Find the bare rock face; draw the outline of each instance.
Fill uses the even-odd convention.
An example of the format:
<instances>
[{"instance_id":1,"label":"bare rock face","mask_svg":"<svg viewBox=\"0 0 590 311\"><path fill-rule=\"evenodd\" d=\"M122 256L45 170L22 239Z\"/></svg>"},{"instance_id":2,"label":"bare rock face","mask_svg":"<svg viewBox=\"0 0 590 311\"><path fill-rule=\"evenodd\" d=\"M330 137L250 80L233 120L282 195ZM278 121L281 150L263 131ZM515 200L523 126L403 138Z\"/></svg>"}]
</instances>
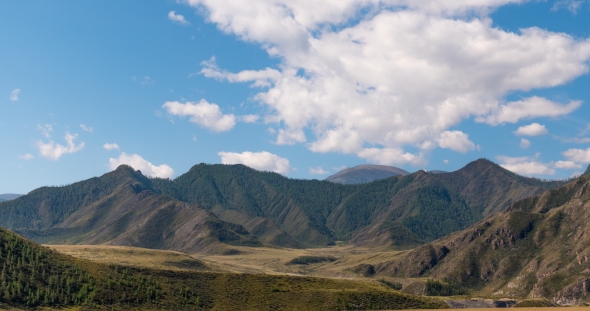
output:
<instances>
[{"instance_id":1,"label":"bare rock face","mask_svg":"<svg viewBox=\"0 0 590 311\"><path fill-rule=\"evenodd\" d=\"M590 278L581 278L574 283L569 285L559 292L555 298L553 299L556 304L569 306L575 305L579 302L590 293Z\"/></svg>"}]
</instances>

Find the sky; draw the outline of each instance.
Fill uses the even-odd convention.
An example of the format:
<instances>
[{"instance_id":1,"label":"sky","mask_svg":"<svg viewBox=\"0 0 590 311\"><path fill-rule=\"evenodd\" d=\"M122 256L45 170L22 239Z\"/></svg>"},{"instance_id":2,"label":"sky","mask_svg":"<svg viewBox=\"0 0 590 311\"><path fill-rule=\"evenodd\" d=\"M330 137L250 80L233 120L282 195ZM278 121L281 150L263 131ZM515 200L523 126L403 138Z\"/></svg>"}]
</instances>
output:
<instances>
[{"instance_id":1,"label":"sky","mask_svg":"<svg viewBox=\"0 0 590 311\"><path fill-rule=\"evenodd\" d=\"M52 1L31 0L0 2L0 193L26 193L42 186L66 185L108 172L125 163L149 176L174 179L200 163L244 164L260 170L277 172L291 178L322 179L345 168L367 163L391 165L413 172L420 169L454 171L479 158L487 158L518 174L545 179L565 179L582 173L590 163L590 0L323 0L270 0Z\"/></svg>"}]
</instances>

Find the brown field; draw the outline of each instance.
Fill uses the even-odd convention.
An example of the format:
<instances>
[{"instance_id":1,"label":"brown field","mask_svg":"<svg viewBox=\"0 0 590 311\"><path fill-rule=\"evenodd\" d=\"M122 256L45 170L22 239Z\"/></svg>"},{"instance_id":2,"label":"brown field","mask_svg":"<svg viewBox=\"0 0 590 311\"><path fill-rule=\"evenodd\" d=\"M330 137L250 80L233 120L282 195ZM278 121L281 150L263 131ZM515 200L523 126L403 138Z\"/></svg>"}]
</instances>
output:
<instances>
[{"instance_id":1,"label":"brown field","mask_svg":"<svg viewBox=\"0 0 590 311\"><path fill-rule=\"evenodd\" d=\"M407 251L377 250L347 246L338 246L326 248L308 249L293 249L273 247L231 247L238 254L230 255L211 255L198 253L189 255L178 252L130 247L102 245L45 245L55 250L68 255L101 263L110 263L142 267L165 269L186 269L176 263L200 260L214 271L240 273L256 273L309 276L335 278L365 278L349 270L361 263L374 264L398 258ZM331 256L338 259L333 262L326 262L307 265L286 265L289 261L300 256Z\"/></svg>"},{"instance_id":2,"label":"brown field","mask_svg":"<svg viewBox=\"0 0 590 311\"><path fill-rule=\"evenodd\" d=\"M171 270L203 270L205 268L200 261L180 252L129 247L100 245L44 245L59 252L75 257L105 264L116 264L139 267L152 268Z\"/></svg>"}]
</instances>

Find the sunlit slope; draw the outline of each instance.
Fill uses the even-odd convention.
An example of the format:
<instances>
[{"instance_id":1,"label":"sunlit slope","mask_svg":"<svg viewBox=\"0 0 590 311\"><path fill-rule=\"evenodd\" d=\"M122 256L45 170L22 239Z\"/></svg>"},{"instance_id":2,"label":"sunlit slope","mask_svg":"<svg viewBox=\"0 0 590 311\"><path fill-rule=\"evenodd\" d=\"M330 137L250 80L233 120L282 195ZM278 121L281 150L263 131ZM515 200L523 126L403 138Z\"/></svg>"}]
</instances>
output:
<instances>
[{"instance_id":1,"label":"sunlit slope","mask_svg":"<svg viewBox=\"0 0 590 311\"><path fill-rule=\"evenodd\" d=\"M377 285L352 281L261 275L189 272L131 268L114 265L103 265L62 255L0 228L0 257L2 264L0 288L0 303L19 308L80 306L103 310L134 308L178 310L311 310L438 308L445 307L444 303L406 295Z\"/></svg>"},{"instance_id":2,"label":"sunlit slope","mask_svg":"<svg viewBox=\"0 0 590 311\"><path fill-rule=\"evenodd\" d=\"M487 160L482 159L471 163L459 171L442 174L431 174L421 171L405 176L396 176L360 185L343 185L326 181L290 179L275 173L257 171L242 165L196 165L188 172L173 180L147 178L126 165L102 176L62 187L43 187L12 201L0 203L0 225L16 230L42 243L101 243L191 251L206 249L207 241L217 241L229 244L268 244L294 248L319 247L342 241L367 246L393 246L399 248L410 248L465 228L489 215L503 210L514 201L540 193L546 189L558 187L563 182L546 182L516 175Z\"/></svg>"},{"instance_id":3,"label":"sunlit slope","mask_svg":"<svg viewBox=\"0 0 590 311\"><path fill-rule=\"evenodd\" d=\"M376 270L383 275L415 277L449 278L481 293L535 298L545 297L561 303L575 303L588 298L590 281L590 189L590 176L584 176L559 188L547 191L541 195L519 201L510 206L508 211L495 215L469 228L423 246L409 253L404 259L395 262L379 264Z\"/></svg>"}]
</instances>

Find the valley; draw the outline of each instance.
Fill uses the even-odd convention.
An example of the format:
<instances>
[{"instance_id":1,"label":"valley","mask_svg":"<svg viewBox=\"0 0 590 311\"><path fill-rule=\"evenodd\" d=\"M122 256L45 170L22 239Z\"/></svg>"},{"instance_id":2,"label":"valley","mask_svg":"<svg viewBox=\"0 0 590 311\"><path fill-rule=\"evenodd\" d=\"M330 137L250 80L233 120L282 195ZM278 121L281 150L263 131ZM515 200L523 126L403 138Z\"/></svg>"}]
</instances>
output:
<instances>
[{"instance_id":1,"label":"valley","mask_svg":"<svg viewBox=\"0 0 590 311\"><path fill-rule=\"evenodd\" d=\"M0 203L0 224L32 241L0 229L5 238L4 257L18 265L34 264L42 257L80 275L81 284L58 290L56 298L47 298L57 284L40 276L29 284L12 268L3 270L4 293L0 300L14 306L24 305L50 306L57 301L65 305L114 305L126 308L170 307L191 309L195 307L214 310L257 309L273 305L282 310L293 308L328 309L355 309L443 308L449 300L464 301L476 297L488 299L484 306L508 299L528 305L579 305L590 301L590 236L585 225L590 219L590 174L568 181L543 181L515 175L486 160L477 160L457 172L432 174L422 171L404 176L394 176L359 185L344 185L323 181L289 180L277 174L255 171L243 166L198 165L175 180L150 179L124 165L100 177L61 187L44 187L10 201ZM119 278L118 284L131 284L113 293L112 278ZM18 298L19 285L27 291L26 298ZM236 293L237 301L227 300Z\"/></svg>"}]
</instances>

